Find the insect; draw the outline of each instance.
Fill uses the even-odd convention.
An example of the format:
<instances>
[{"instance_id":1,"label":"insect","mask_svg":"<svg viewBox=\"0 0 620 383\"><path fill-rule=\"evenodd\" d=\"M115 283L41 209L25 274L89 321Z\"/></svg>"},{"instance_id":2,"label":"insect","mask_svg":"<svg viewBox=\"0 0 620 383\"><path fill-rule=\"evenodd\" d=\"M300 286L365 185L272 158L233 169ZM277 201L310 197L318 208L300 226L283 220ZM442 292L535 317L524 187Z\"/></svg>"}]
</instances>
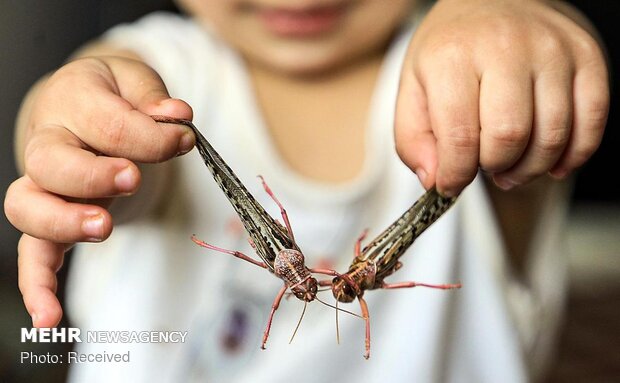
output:
<instances>
[{"instance_id":1,"label":"insect","mask_svg":"<svg viewBox=\"0 0 620 383\"><path fill-rule=\"evenodd\" d=\"M363 232L356 242L354 251L355 257L346 273L336 277L331 281L322 281L319 285L331 285L333 295L337 302L350 303L357 297L361 308L362 316L366 320L365 349L364 356L367 360L370 356L370 318L368 308L363 296L365 290L405 288L420 286L441 289L453 289L460 288L462 284L442 284L438 285L414 282L405 282L389 284L383 280L399 269L403 264L398 260L406 251L418 236L423 232L454 204L456 197L449 198L443 197L433 188L428 191L413 204L407 211L360 251L361 243L366 236L367 231Z\"/></svg>"},{"instance_id":2,"label":"insect","mask_svg":"<svg viewBox=\"0 0 620 383\"><path fill-rule=\"evenodd\" d=\"M335 308L317 298L318 281L310 273L318 273L333 276L341 275L333 270L316 268L311 270L305 266L304 256L295 241L294 236L286 211L264 180L261 175L259 177L266 192L278 206L285 226L271 217L249 192L234 173L191 121L163 116L151 116L156 122L182 124L191 128L196 136L196 145L206 165L212 174L215 180L228 199L239 216L246 230L250 234L249 242L263 262L258 261L240 252L223 249L200 240L192 234L192 239L196 244L209 249L232 255L268 270L276 276L284 281L284 285L279 291L272 305L267 324L263 336L261 348L265 349L272 323L273 317L287 289L291 289L292 295L305 302L304 313L307 303L316 299L327 306ZM301 322L301 318L295 330L294 336Z\"/></svg>"}]
</instances>

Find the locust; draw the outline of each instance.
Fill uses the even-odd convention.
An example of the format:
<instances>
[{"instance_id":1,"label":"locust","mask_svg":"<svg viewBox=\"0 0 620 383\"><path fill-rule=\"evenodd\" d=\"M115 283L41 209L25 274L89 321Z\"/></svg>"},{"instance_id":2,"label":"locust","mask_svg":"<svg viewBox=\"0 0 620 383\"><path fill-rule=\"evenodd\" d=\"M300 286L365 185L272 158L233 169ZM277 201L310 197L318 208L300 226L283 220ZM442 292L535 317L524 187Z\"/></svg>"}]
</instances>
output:
<instances>
[{"instance_id":1,"label":"locust","mask_svg":"<svg viewBox=\"0 0 620 383\"><path fill-rule=\"evenodd\" d=\"M311 269L305 266L305 258L297 244L286 211L263 178L259 176L265 191L279 207L284 226L268 214L250 193L227 164L191 121L163 116L151 116L156 122L186 125L192 129L196 137L196 145L203 160L215 180L228 199L249 235L249 242L262 261L256 260L238 251L227 250L205 242L192 235L191 239L200 246L237 257L267 270L285 283L275 297L263 336L261 347L264 350L268 339L274 315L285 293L289 289L295 297L304 302L304 310L293 336L297 331L307 303L316 300L330 307L358 316L346 310L339 309L317 298L318 283L311 273L316 273L335 276L341 276L335 270L315 268Z\"/></svg>"},{"instance_id":2,"label":"locust","mask_svg":"<svg viewBox=\"0 0 620 383\"><path fill-rule=\"evenodd\" d=\"M408 288L420 286L439 289L456 289L461 288L461 284L432 284L415 282L387 283L383 280L398 270L402 265L400 258L417 238L455 203L456 197L442 197L435 188L431 188L395 221L386 229L361 250L361 244L367 234L367 229L362 233L355 243L354 252L354 259L347 272L334 278L330 281L321 281L319 285L330 286L336 302L349 303L358 300L365 323L365 351L364 356L367 360L370 356L370 317L367 304L363 297L365 290L384 289Z\"/></svg>"}]
</instances>

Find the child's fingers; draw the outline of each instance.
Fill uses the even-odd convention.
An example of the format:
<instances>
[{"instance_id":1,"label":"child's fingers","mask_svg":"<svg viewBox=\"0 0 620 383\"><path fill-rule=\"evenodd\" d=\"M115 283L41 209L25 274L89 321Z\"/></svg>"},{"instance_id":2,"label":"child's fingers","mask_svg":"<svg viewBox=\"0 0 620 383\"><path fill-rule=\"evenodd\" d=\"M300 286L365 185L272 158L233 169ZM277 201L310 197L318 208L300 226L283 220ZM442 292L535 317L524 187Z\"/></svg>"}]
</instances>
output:
<instances>
[{"instance_id":1,"label":"child's fingers","mask_svg":"<svg viewBox=\"0 0 620 383\"><path fill-rule=\"evenodd\" d=\"M191 120L193 116L192 108L185 101L170 98L168 91L163 81L157 72L143 63L135 60L116 59L112 58L107 61L115 79L115 84L121 97L126 100L136 109L148 115L164 115L176 118Z\"/></svg>"},{"instance_id":2,"label":"child's fingers","mask_svg":"<svg viewBox=\"0 0 620 383\"><path fill-rule=\"evenodd\" d=\"M68 129L88 146L101 153L110 156L127 158L134 161L145 162L160 162L190 150L195 142L193 132L187 126L170 124L159 125L148 116L153 114L166 115L177 118L192 119L192 110L188 104L178 99L171 99L162 80L156 72L144 64L134 60L115 58L106 58L105 62L98 59L87 59L77 60L61 68L48 79L37 100L37 105L33 114L34 131L52 125Z\"/></svg>"},{"instance_id":3,"label":"child's fingers","mask_svg":"<svg viewBox=\"0 0 620 383\"><path fill-rule=\"evenodd\" d=\"M561 156L568 142L571 133L572 115L572 87L573 71L567 64L561 65L569 60L559 59L552 62L553 68L546 67L535 80L534 91L534 123L528 146L517 164L506 171L494 176L494 180L500 187L507 188L526 183L535 178L548 172Z\"/></svg>"},{"instance_id":4,"label":"child's fingers","mask_svg":"<svg viewBox=\"0 0 620 383\"><path fill-rule=\"evenodd\" d=\"M87 102L80 106L83 114L77 115L64 125L90 147L109 156L121 157L140 162L161 162L188 151L193 147L195 138L191 129L183 125L175 124L158 124L146 114L133 108L127 101L114 94L102 91L95 97L98 101L96 105ZM164 110L170 109L170 102L162 103ZM161 114L158 108L152 107L153 114ZM91 116L83 119L82 116Z\"/></svg>"},{"instance_id":5,"label":"child's fingers","mask_svg":"<svg viewBox=\"0 0 620 383\"><path fill-rule=\"evenodd\" d=\"M42 189L31 180L28 176L24 176L12 183L7 191L4 207L7 218L17 229L34 237L60 243L70 243L82 241L100 242L109 236L112 230L112 219L108 211L98 206L67 202L61 198Z\"/></svg>"},{"instance_id":6,"label":"child's fingers","mask_svg":"<svg viewBox=\"0 0 620 383\"><path fill-rule=\"evenodd\" d=\"M19 288L22 294L25 306L32 319L33 327L54 327L59 323L62 316L62 308L56 296L57 281L56 273L62 265L64 253L67 245L42 240L23 234L19 242L18 249L18 272Z\"/></svg>"},{"instance_id":7,"label":"child's fingers","mask_svg":"<svg viewBox=\"0 0 620 383\"><path fill-rule=\"evenodd\" d=\"M479 124L479 80L474 70L465 62L453 62L459 58L465 58L464 54L452 57L452 52L448 51L448 57L440 57L433 67L427 69L428 74L423 83L428 99L430 119L437 142L438 167L436 177L436 185L439 192L445 195L456 195L468 184L473 180L477 172L479 160L480 129Z\"/></svg>"},{"instance_id":8,"label":"child's fingers","mask_svg":"<svg viewBox=\"0 0 620 383\"><path fill-rule=\"evenodd\" d=\"M574 105L573 128L570 140L562 156L551 171L552 176L563 177L586 162L598 147L602 139L608 113L610 100L607 69L601 51L596 46L596 51L589 54L580 53L576 58L587 57L591 60L580 64L584 67L578 68L574 81L573 101Z\"/></svg>"},{"instance_id":9,"label":"child's fingers","mask_svg":"<svg viewBox=\"0 0 620 383\"><path fill-rule=\"evenodd\" d=\"M136 165L127 159L98 156L90 151L81 148L82 144L79 139L66 129L58 128L43 129L29 142L25 155L25 173L41 188L54 193L75 198L99 198L131 194L136 191L140 183L140 173Z\"/></svg>"},{"instance_id":10,"label":"child's fingers","mask_svg":"<svg viewBox=\"0 0 620 383\"><path fill-rule=\"evenodd\" d=\"M415 172L426 190L435 184L435 174L437 166L436 140L431 127L426 101L426 97L422 88L415 76L405 74L402 78L397 101L395 117L395 139L396 149L402 161Z\"/></svg>"},{"instance_id":11,"label":"child's fingers","mask_svg":"<svg viewBox=\"0 0 620 383\"><path fill-rule=\"evenodd\" d=\"M486 71L482 77L480 87L480 122L481 126L480 147L480 167L487 172L492 173L503 171L513 166L524 152L529 140L533 117L533 97L532 82L529 71L524 71L517 67L510 67L503 65L493 70Z\"/></svg>"}]
</instances>

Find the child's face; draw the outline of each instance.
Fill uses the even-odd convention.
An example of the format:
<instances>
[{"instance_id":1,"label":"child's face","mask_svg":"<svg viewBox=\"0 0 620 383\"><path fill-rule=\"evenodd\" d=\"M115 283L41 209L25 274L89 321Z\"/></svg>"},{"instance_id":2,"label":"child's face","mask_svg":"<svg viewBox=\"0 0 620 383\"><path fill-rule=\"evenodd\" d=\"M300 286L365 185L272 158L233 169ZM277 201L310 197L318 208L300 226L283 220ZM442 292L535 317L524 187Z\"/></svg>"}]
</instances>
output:
<instances>
[{"instance_id":1,"label":"child's face","mask_svg":"<svg viewBox=\"0 0 620 383\"><path fill-rule=\"evenodd\" d=\"M221 37L238 50L253 64L259 64L273 70L295 75L306 74L321 74L365 56L370 55L384 48L392 34L404 19L408 17L415 0L178 0L181 6L201 21L209 23Z\"/></svg>"}]
</instances>

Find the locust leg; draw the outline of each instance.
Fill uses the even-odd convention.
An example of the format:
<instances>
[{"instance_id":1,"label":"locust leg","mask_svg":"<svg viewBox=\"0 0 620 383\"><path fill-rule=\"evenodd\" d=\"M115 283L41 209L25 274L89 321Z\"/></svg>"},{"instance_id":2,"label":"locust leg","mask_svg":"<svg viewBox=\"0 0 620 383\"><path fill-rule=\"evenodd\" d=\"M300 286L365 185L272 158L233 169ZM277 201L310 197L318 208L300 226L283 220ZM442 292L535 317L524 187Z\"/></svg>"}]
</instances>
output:
<instances>
[{"instance_id":1,"label":"locust leg","mask_svg":"<svg viewBox=\"0 0 620 383\"><path fill-rule=\"evenodd\" d=\"M291 239L294 241L294 236L286 210L277 198L265 181L263 177L261 175L257 176L260 178L264 189L269 196L273 199L280 209L281 215Z\"/></svg>"},{"instance_id":2,"label":"locust leg","mask_svg":"<svg viewBox=\"0 0 620 383\"><path fill-rule=\"evenodd\" d=\"M370 354L370 319L368 307L366 302L360 294L358 300L360 304L362 315L365 321L365 351L364 358L369 360Z\"/></svg>"},{"instance_id":3,"label":"locust leg","mask_svg":"<svg viewBox=\"0 0 620 383\"><path fill-rule=\"evenodd\" d=\"M268 269L265 263L257 261L246 255L238 251L234 251L221 248L207 243L203 241L198 239L192 234L191 240L200 246L213 250L231 255L249 262L262 268Z\"/></svg>"},{"instance_id":4,"label":"locust leg","mask_svg":"<svg viewBox=\"0 0 620 383\"><path fill-rule=\"evenodd\" d=\"M354 257L357 257L361 255L361 243L366 236L367 236L368 230L369 229L365 229L356 241L356 242L354 250Z\"/></svg>"},{"instance_id":5,"label":"locust leg","mask_svg":"<svg viewBox=\"0 0 620 383\"><path fill-rule=\"evenodd\" d=\"M275 312L278 308L282 298L287 289L289 285L285 284L279 291L272 305L272 308L268 320L266 328L264 332L261 349L265 349L265 347L269 334Z\"/></svg>"},{"instance_id":6,"label":"locust leg","mask_svg":"<svg viewBox=\"0 0 620 383\"><path fill-rule=\"evenodd\" d=\"M309 271L312 273L322 274L326 275L342 277L342 275L334 270L330 269L316 268L309 268Z\"/></svg>"},{"instance_id":7,"label":"locust leg","mask_svg":"<svg viewBox=\"0 0 620 383\"><path fill-rule=\"evenodd\" d=\"M352 288L353 288L357 296L361 292L360 288L357 283L354 282L348 274L341 274L333 270L329 269L313 268L309 268L310 273L314 273L328 275L341 278L343 280ZM333 281L318 281L319 286L329 286L333 284Z\"/></svg>"},{"instance_id":8,"label":"locust leg","mask_svg":"<svg viewBox=\"0 0 620 383\"><path fill-rule=\"evenodd\" d=\"M452 289L458 289L462 287L461 283L453 284L431 284L415 282L404 282L389 284L383 282L380 288L387 289L409 288L416 287L425 287L445 290Z\"/></svg>"}]
</instances>

